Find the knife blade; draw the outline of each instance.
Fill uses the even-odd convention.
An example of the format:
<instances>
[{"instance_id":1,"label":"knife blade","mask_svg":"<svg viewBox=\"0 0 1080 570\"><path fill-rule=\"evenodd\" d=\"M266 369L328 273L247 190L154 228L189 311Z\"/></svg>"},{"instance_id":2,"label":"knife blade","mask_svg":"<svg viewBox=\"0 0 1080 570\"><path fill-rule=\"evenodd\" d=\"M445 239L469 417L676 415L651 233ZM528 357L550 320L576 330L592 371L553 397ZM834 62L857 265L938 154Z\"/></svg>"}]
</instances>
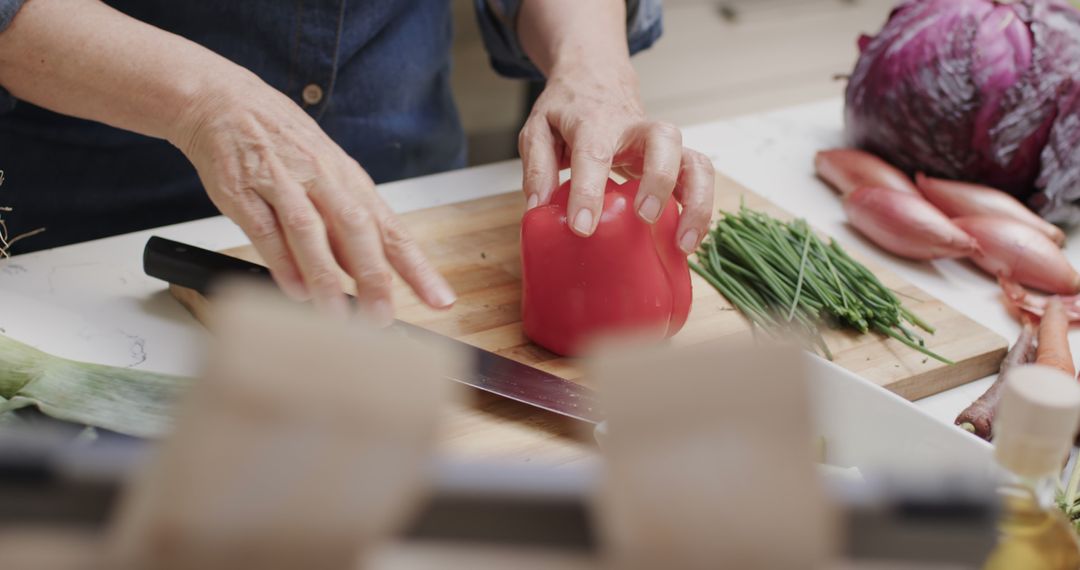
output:
<instances>
[{"instance_id":1,"label":"knife blade","mask_svg":"<svg viewBox=\"0 0 1080 570\"><path fill-rule=\"evenodd\" d=\"M588 388L527 365L449 337L397 319L390 327L419 342L432 343L444 343L469 355L473 362L461 376L447 376L447 378L473 388L590 424L599 424L603 418L596 393ZM215 283L228 277L245 277L266 280L272 279L266 267L217 252L152 235L146 244L143 255L143 266L146 274L175 285L192 289L204 295L209 295Z\"/></svg>"}]
</instances>

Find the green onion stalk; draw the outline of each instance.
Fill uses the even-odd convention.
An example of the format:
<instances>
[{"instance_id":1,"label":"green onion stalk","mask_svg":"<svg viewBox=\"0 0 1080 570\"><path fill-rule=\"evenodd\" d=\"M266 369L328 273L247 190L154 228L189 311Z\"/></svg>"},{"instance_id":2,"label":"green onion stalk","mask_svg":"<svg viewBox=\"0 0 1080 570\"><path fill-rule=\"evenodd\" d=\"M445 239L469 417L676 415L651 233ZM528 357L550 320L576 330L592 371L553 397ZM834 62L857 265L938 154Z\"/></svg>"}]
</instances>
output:
<instances>
[{"instance_id":1,"label":"green onion stalk","mask_svg":"<svg viewBox=\"0 0 1080 570\"><path fill-rule=\"evenodd\" d=\"M822 327L846 328L861 333L875 333L894 339L910 348L947 364L952 361L926 348L924 340L915 328L933 335L935 329L905 307L892 290L887 287L868 269L853 258L832 239L826 244L803 219L785 222L742 205L737 213L723 213L700 247L691 268L717 290L759 330L774 338L794 336L809 348L832 360L833 356L821 333Z\"/></svg>"}]
</instances>

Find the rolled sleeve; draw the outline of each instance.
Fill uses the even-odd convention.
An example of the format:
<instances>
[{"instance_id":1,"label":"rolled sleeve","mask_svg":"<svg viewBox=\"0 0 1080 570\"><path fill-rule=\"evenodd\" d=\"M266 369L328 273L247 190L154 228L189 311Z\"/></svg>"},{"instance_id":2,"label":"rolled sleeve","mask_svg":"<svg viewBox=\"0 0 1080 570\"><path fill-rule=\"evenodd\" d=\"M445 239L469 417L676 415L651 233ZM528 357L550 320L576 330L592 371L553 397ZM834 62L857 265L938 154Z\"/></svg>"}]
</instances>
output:
<instances>
[{"instance_id":1,"label":"rolled sleeve","mask_svg":"<svg viewBox=\"0 0 1080 570\"><path fill-rule=\"evenodd\" d=\"M513 78L522 78L539 81L544 79L542 72L533 64L525 53L517 34L515 24L523 0L474 0L479 25L484 43L489 54L492 66L500 75ZM628 47L631 55L650 47L662 35L662 9L661 0L627 0L627 31Z\"/></svg>"},{"instance_id":2,"label":"rolled sleeve","mask_svg":"<svg viewBox=\"0 0 1080 570\"><path fill-rule=\"evenodd\" d=\"M26 0L0 0L0 34L5 31ZM15 100L6 89L0 86L0 113L11 110L15 104Z\"/></svg>"}]
</instances>

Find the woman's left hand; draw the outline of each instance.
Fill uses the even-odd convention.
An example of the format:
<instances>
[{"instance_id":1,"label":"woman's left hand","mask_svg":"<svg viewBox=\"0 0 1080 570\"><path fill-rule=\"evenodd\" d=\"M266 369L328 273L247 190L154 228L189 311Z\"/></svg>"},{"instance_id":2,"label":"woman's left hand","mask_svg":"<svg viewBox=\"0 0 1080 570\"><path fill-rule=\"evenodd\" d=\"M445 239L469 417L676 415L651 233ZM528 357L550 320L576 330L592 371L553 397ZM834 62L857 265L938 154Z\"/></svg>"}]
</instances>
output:
<instances>
[{"instance_id":1,"label":"woman's left hand","mask_svg":"<svg viewBox=\"0 0 1080 570\"><path fill-rule=\"evenodd\" d=\"M681 131L671 124L648 120L638 93L636 72L628 65L621 69L609 68L600 74L583 66L557 70L551 74L546 88L535 104L519 138L519 151L523 160L524 188L529 208L547 203L559 182L559 170L571 168L571 188L568 209L570 227L580 236L590 236L598 226L607 178L612 171L628 177L641 179L640 189L634 205L639 217L647 223L656 221L670 198L674 198L683 206L676 238L679 248L688 254L695 251L708 229L714 199L714 169L709 159L699 152L683 147Z\"/></svg>"}]
</instances>

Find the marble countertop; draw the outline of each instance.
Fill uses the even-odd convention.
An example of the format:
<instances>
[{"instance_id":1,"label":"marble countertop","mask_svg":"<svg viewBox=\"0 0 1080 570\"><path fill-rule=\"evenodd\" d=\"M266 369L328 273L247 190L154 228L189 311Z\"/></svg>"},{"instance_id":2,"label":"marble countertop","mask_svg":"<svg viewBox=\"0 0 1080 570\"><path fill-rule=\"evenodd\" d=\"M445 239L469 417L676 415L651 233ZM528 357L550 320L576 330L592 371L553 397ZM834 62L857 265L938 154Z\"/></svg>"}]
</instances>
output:
<instances>
[{"instance_id":1,"label":"marble countertop","mask_svg":"<svg viewBox=\"0 0 1080 570\"><path fill-rule=\"evenodd\" d=\"M153 234L212 249L239 246L247 241L238 228L222 216L22 255L0 262L0 332L63 357L186 375L198 373L207 335L194 319L168 295L165 284L142 274L141 253L147 238ZM947 261L926 264L910 263L880 252L846 226L839 199L813 175L812 159L816 150L841 144L842 101L834 100L696 126L684 130L685 144L709 154L719 170L832 235L848 247L895 270L899 274L984 325L1012 341L1020 330L998 301L996 283L966 263ZM380 190L395 211L403 212L511 191L520 187L520 162L506 162L381 185ZM941 421L950 423L957 413L987 388L989 377L915 403ZM1080 264L1080 236L1073 235L1066 250L1073 263ZM1074 331L1070 338L1075 347L1080 331Z\"/></svg>"}]
</instances>

